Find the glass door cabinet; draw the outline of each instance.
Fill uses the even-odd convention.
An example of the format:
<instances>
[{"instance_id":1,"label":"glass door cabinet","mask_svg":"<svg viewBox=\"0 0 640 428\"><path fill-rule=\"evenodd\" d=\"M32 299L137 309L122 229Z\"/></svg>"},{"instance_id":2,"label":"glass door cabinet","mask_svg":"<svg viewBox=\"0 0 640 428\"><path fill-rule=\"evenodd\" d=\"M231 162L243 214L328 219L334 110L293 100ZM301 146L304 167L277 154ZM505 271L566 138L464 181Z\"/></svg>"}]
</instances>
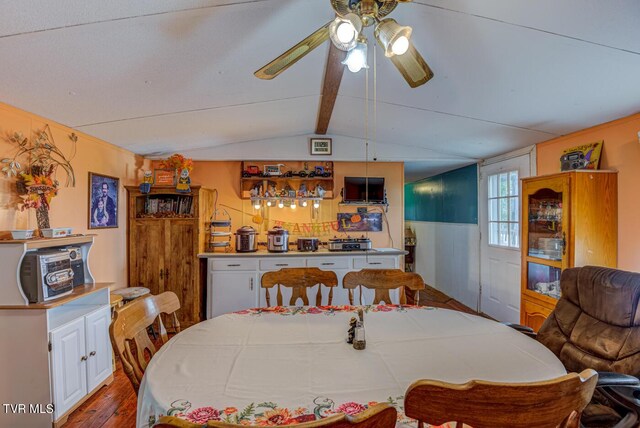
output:
<instances>
[{"instance_id":1,"label":"glass door cabinet","mask_svg":"<svg viewBox=\"0 0 640 428\"><path fill-rule=\"evenodd\" d=\"M555 306L561 295L560 279L563 270L570 267L588 265L615 266L617 257L617 207L616 174L612 172L573 171L549 176L526 178L522 183L522 280L521 323L538 330Z\"/></svg>"}]
</instances>

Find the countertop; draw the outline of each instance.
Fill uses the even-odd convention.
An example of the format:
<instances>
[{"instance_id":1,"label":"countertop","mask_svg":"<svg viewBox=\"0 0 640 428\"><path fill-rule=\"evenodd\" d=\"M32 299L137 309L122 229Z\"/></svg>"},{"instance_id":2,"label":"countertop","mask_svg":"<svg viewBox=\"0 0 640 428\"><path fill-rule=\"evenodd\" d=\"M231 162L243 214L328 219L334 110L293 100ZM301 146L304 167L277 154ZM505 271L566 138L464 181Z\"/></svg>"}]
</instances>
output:
<instances>
[{"instance_id":1,"label":"countertop","mask_svg":"<svg viewBox=\"0 0 640 428\"><path fill-rule=\"evenodd\" d=\"M379 248L365 251L330 251L326 249L320 249L315 252L305 252L294 250L283 253L268 252L267 250L260 250L256 252L248 252L243 253L231 252L227 253L221 252L212 253L208 252L198 254L198 258L219 258L236 257L253 258L276 257L334 257L347 256L351 257L356 256L383 256L388 255L392 256L405 255L409 253L404 250L392 248Z\"/></svg>"}]
</instances>

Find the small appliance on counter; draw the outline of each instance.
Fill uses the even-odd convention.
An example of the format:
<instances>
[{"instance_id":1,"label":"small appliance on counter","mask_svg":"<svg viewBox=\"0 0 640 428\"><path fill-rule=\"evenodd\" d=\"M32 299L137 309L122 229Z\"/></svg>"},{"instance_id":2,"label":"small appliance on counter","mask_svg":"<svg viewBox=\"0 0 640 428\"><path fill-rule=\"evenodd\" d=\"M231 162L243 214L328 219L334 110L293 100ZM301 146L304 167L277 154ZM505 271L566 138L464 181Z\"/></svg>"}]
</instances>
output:
<instances>
[{"instance_id":1,"label":"small appliance on counter","mask_svg":"<svg viewBox=\"0 0 640 428\"><path fill-rule=\"evenodd\" d=\"M68 251L70 260L70 266L74 273L73 278L73 287L85 284L84 267L84 262L81 247L68 247L61 251Z\"/></svg>"},{"instance_id":2,"label":"small appliance on counter","mask_svg":"<svg viewBox=\"0 0 640 428\"><path fill-rule=\"evenodd\" d=\"M253 227L249 226L243 226L235 231L236 243L236 252L257 252L257 237L258 233Z\"/></svg>"},{"instance_id":3,"label":"small appliance on counter","mask_svg":"<svg viewBox=\"0 0 640 428\"><path fill-rule=\"evenodd\" d=\"M37 251L30 251L25 254L20 269L20 280L22 288L27 298L30 303L41 303L69 294L73 291L73 285L74 271L71 265L70 255L68 250L41 250Z\"/></svg>"},{"instance_id":4,"label":"small appliance on counter","mask_svg":"<svg viewBox=\"0 0 640 428\"><path fill-rule=\"evenodd\" d=\"M313 252L318 251L320 242L319 238L311 237L302 237L297 239L297 247L298 251L305 252Z\"/></svg>"},{"instance_id":5,"label":"small appliance on counter","mask_svg":"<svg viewBox=\"0 0 640 428\"><path fill-rule=\"evenodd\" d=\"M339 238L335 237L328 240L328 247L329 251L357 251L372 250L372 244L370 239L363 236L359 238L353 238L349 237L345 238Z\"/></svg>"},{"instance_id":6,"label":"small appliance on counter","mask_svg":"<svg viewBox=\"0 0 640 428\"><path fill-rule=\"evenodd\" d=\"M287 252L289 243L288 244L289 232L285 229L280 226L273 226L275 227L267 232L268 236L267 248L269 252Z\"/></svg>"}]
</instances>

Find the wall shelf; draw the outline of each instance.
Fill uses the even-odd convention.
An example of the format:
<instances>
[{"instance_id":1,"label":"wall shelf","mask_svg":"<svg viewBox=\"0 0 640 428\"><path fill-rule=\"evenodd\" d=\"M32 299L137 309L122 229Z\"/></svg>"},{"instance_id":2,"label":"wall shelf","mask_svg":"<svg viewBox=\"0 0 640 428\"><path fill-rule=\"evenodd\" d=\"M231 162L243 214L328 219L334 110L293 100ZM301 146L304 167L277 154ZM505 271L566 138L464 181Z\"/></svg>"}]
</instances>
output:
<instances>
[{"instance_id":1,"label":"wall shelf","mask_svg":"<svg viewBox=\"0 0 640 428\"><path fill-rule=\"evenodd\" d=\"M289 161L285 162L277 161L243 161L241 165L240 194L241 199L264 200L295 199L302 200L321 199L334 199L334 166L332 161L321 161L317 162L307 161ZM269 175L263 176L266 166L272 166L277 167L278 165L282 175ZM319 185L324 191L324 197L320 198L314 193ZM302 185L306 187L307 194L303 196L297 195ZM276 196L265 196L265 192L272 191L275 187ZM295 194L279 195L283 190L289 190ZM254 188L259 192L257 196L251 194ZM307 176L303 177L297 176L301 171ZM316 173L317 168L319 174L312 177L308 175ZM319 173L330 174L328 178ZM252 174L248 177L242 175Z\"/></svg>"}]
</instances>

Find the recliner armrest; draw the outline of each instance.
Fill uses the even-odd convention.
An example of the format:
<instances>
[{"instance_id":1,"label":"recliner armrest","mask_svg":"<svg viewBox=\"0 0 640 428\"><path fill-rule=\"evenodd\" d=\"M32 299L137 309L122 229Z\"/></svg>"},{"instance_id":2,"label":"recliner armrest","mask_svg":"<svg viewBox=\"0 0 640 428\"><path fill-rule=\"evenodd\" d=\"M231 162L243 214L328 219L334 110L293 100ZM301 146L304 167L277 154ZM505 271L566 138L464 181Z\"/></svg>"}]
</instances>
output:
<instances>
[{"instance_id":1,"label":"recliner armrest","mask_svg":"<svg viewBox=\"0 0 640 428\"><path fill-rule=\"evenodd\" d=\"M520 324L505 322L503 324L520 332L524 334L533 338L536 338L537 335L531 327L525 326Z\"/></svg>"},{"instance_id":2,"label":"recliner armrest","mask_svg":"<svg viewBox=\"0 0 640 428\"><path fill-rule=\"evenodd\" d=\"M598 378L597 387L604 387L627 386L636 386L640 387L640 380L633 376L619 373L611 372L598 372L599 377Z\"/></svg>"}]
</instances>

